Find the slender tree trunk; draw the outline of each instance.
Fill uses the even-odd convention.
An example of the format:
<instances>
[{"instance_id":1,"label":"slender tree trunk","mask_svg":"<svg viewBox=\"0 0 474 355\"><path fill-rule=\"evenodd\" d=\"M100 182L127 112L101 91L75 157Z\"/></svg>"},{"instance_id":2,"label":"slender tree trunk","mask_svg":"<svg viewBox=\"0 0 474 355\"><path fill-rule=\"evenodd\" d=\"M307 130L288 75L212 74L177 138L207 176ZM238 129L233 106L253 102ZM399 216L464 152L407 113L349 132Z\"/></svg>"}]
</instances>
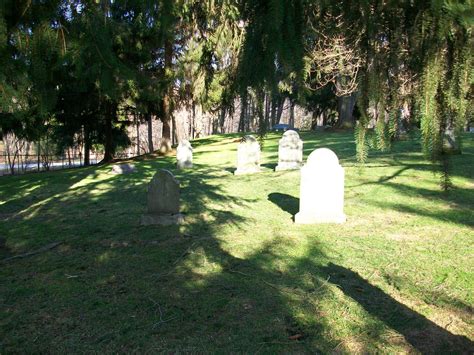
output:
<instances>
[{"instance_id":1,"label":"slender tree trunk","mask_svg":"<svg viewBox=\"0 0 474 355\"><path fill-rule=\"evenodd\" d=\"M113 139L113 129L112 124L115 118L116 112L116 104L107 102L106 105L105 128L105 149L103 161L105 163L113 161L114 152Z\"/></svg>"},{"instance_id":2,"label":"slender tree trunk","mask_svg":"<svg viewBox=\"0 0 474 355\"><path fill-rule=\"evenodd\" d=\"M248 132L251 130L251 121L253 110L253 100L251 96L249 97L247 97L247 102L246 100L247 107L246 111L245 124L245 131ZM253 121L252 123L252 128L254 128Z\"/></svg>"},{"instance_id":3,"label":"slender tree trunk","mask_svg":"<svg viewBox=\"0 0 474 355\"><path fill-rule=\"evenodd\" d=\"M152 153L154 151L153 142L153 132L152 119L152 115L148 113L146 114L148 126L148 147L149 153Z\"/></svg>"},{"instance_id":4,"label":"slender tree trunk","mask_svg":"<svg viewBox=\"0 0 474 355\"><path fill-rule=\"evenodd\" d=\"M89 166L90 164L90 152L92 144L91 143L90 130L88 126L89 125L84 125L84 164L85 166Z\"/></svg>"},{"instance_id":5,"label":"slender tree trunk","mask_svg":"<svg viewBox=\"0 0 474 355\"><path fill-rule=\"evenodd\" d=\"M295 104L294 100L290 99L290 111L289 124L290 128L294 128L295 118Z\"/></svg>"},{"instance_id":6,"label":"slender tree trunk","mask_svg":"<svg viewBox=\"0 0 474 355\"><path fill-rule=\"evenodd\" d=\"M163 124L162 139L160 150L163 154L171 150L171 142L172 134L170 125L172 117L172 104L171 100L172 88L173 84L171 80L167 84L168 86L165 92L162 103L162 120ZM164 46L164 55L165 59L164 68L165 76L169 76L172 68L172 61L173 51L172 44L169 39L166 39Z\"/></svg>"},{"instance_id":7,"label":"slender tree trunk","mask_svg":"<svg viewBox=\"0 0 474 355\"><path fill-rule=\"evenodd\" d=\"M14 175L15 158L14 157L12 161L11 154L12 156L11 147L12 145L9 140L7 140L5 146L7 155L8 163L10 170L11 174Z\"/></svg>"},{"instance_id":8,"label":"slender tree trunk","mask_svg":"<svg viewBox=\"0 0 474 355\"><path fill-rule=\"evenodd\" d=\"M267 92L265 95L265 122L267 126L267 130L270 122L270 96Z\"/></svg>"},{"instance_id":9,"label":"slender tree trunk","mask_svg":"<svg viewBox=\"0 0 474 355\"><path fill-rule=\"evenodd\" d=\"M141 152L140 151L140 122L138 118L138 114L136 113L134 114L135 118L136 132L137 137L136 138L137 152L137 156L139 156Z\"/></svg>"},{"instance_id":10,"label":"slender tree trunk","mask_svg":"<svg viewBox=\"0 0 474 355\"><path fill-rule=\"evenodd\" d=\"M271 101L271 115L270 113L271 119L271 124L272 128L275 124L277 124L276 120L277 118L277 102L274 96Z\"/></svg>"},{"instance_id":11,"label":"slender tree trunk","mask_svg":"<svg viewBox=\"0 0 474 355\"><path fill-rule=\"evenodd\" d=\"M285 100L285 99L280 98L279 100L278 98L277 110L276 123L278 123L280 122L283 111Z\"/></svg>"},{"instance_id":12,"label":"slender tree trunk","mask_svg":"<svg viewBox=\"0 0 474 355\"><path fill-rule=\"evenodd\" d=\"M226 112L225 108L221 108L219 111L219 120L220 132L218 133L226 133L225 123L226 116Z\"/></svg>"},{"instance_id":13,"label":"slender tree trunk","mask_svg":"<svg viewBox=\"0 0 474 355\"><path fill-rule=\"evenodd\" d=\"M245 130L246 124L245 126L247 107L247 96L245 93L241 98L241 106L239 124L238 131L240 132L244 132Z\"/></svg>"},{"instance_id":14,"label":"slender tree trunk","mask_svg":"<svg viewBox=\"0 0 474 355\"><path fill-rule=\"evenodd\" d=\"M267 123L265 117L265 92L260 88L256 90L256 108L258 119L258 134L261 140L262 139L263 139L266 134L267 130Z\"/></svg>"},{"instance_id":15,"label":"slender tree trunk","mask_svg":"<svg viewBox=\"0 0 474 355\"><path fill-rule=\"evenodd\" d=\"M37 170L40 171L40 159L41 149L40 140L38 140L37 145Z\"/></svg>"},{"instance_id":16,"label":"slender tree trunk","mask_svg":"<svg viewBox=\"0 0 474 355\"><path fill-rule=\"evenodd\" d=\"M196 110L195 103L193 100L192 105L192 112L191 129L190 135L193 140L195 137L195 122Z\"/></svg>"},{"instance_id":17,"label":"slender tree trunk","mask_svg":"<svg viewBox=\"0 0 474 355\"><path fill-rule=\"evenodd\" d=\"M174 115L171 112L171 116L172 132L172 143L173 145L176 144L178 138L177 129L176 119Z\"/></svg>"}]
</instances>

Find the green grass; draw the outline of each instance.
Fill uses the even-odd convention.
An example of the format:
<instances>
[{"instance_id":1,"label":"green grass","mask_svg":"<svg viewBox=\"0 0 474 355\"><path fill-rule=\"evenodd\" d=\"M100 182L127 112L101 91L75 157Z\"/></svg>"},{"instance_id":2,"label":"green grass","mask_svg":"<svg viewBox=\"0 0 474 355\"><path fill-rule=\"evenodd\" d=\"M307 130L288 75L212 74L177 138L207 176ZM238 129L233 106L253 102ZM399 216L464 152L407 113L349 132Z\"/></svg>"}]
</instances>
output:
<instances>
[{"instance_id":1,"label":"green grass","mask_svg":"<svg viewBox=\"0 0 474 355\"><path fill-rule=\"evenodd\" d=\"M343 225L295 225L291 219L298 210L299 171L275 172L279 134L269 134L263 150L263 173L246 176L233 176L238 135L215 136L195 141L195 169L177 172L173 156L136 160L137 172L127 175L112 175L108 166L0 178L0 235L6 239L6 248L0 250L0 259L34 250L55 241L65 242L55 249L25 258L0 263L0 352L43 352L66 353L113 352L292 352L389 353L412 352L458 353L474 351L474 329L473 310L474 142L470 135L464 139L464 155L453 157L452 178L456 188L449 193L442 192L431 164L422 157L417 139L398 142L390 153L374 153L364 168L355 163L355 147L351 133L302 133L305 157L318 146L334 149L345 169L345 211L349 220ZM139 226L140 215L146 210L146 185L158 168L169 168L181 182L182 207L187 222L179 227Z\"/></svg>"}]
</instances>

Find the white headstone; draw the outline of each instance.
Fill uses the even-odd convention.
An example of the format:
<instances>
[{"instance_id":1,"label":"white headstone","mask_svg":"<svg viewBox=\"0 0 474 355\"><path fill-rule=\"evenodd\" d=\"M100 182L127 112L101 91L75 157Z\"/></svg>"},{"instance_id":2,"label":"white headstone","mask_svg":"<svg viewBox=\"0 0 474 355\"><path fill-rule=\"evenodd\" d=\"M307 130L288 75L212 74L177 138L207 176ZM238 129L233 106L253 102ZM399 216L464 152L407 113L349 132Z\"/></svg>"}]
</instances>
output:
<instances>
[{"instance_id":1,"label":"white headstone","mask_svg":"<svg viewBox=\"0 0 474 355\"><path fill-rule=\"evenodd\" d=\"M295 217L295 223L302 224L325 223L343 223L347 220L343 211L344 203L344 170L340 165L337 157L335 153L329 149L325 148L321 148L313 151L308 158L306 163L301 170L300 201L300 210Z\"/></svg>"},{"instance_id":2,"label":"white headstone","mask_svg":"<svg viewBox=\"0 0 474 355\"><path fill-rule=\"evenodd\" d=\"M193 149L189 141L185 140L184 140L179 143L179 144L177 148L177 167L180 169L192 168L193 166Z\"/></svg>"},{"instance_id":3,"label":"white headstone","mask_svg":"<svg viewBox=\"0 0 474 355\"><path fill-rule=\"evenodd\" d=\"M247 135L242 138L240 142L238 147L237 158L237 168L234 173L235 175L248 174L260 172L260 146L257 140L253 136Z\"/></svg>"},{"instance_id":4,"label":"white headstone","mask_svg":"<svg viewBox=\"0 0 474 355\"><path fill-rule=\"evenodd\" d=\"M142 225L148 225L155 224L164 225L177 224L183 222L183 216L179 213L180 193L179 181L177 181L170 171L161 168L154 176L148 185L147 198L147 214L142 215L141 222Z\"/></svg>"},{"instance_id":5,"label":"white headstone","mask_svg":"<svg viewBox=\"0 0 474 355\"><path fill-rule=\"evenodd\" d=\"M297 132L293 130L287 130L283 135L279 142L279 151L278 149L279 162L274 171L297 169L301 168L303 153L303 142L300 138Z\"/></svg>"},{"instance_id":6,"label":"white headstone","mask_svg":"<svg viewBox=\"0 0 474 355\"><path fill-rule=\"evenodd\" d=\"M134 172L136 171L134 164L124 163L120 164L117 164L112 166L112 171L110 171L114 174L126 174Z\"/></svg>"}]
</instances>

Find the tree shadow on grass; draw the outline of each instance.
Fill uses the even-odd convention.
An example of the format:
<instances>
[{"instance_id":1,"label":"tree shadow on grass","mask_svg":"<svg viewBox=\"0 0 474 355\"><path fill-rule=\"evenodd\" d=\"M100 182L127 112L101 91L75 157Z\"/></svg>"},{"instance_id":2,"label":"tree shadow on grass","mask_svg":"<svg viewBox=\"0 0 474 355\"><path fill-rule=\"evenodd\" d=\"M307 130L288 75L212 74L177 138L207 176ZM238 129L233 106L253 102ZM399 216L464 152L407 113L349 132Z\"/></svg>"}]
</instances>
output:
<instances>
[{"instance_id":1,"label":"tree shadow on grass","mask_svg":"<svg viewBox=\"0 0 474 355\"><path fill-rule=\"evenodd\" d=\"M429 201L438 201L449 205L449 209L430 209L413 207L407 204L400 203L396 203L388 201L370 202L381 208L399 211L405 213L409 213L415 215L428 217L439 221L452 222L470 227L474 227L474 214L473 210L474 192L472 189L467 189L457 188L447 193L443 191L439 191L422 188L387 181L383 183L391 188L408 197L422 197Z\"/></svg>"},{"instance_id":2,"label":"tree shadow on grass","mask_svg":"<svg viewBox=\"0 0 474 355\"><path fill-rule=\"evenodd\" d=\"M182 185L182 199L187 221L184 226L138 226L139 215L145 211L147 183L158 167L174 170L172 161L144 161L137 167L139 174L108 176L100 181L82 181L65 177L60 188L52 181L41 187L45 196L52 190L57 196L52 199L45 199L29 213L28 220L13 221L11 237L20 239L25 232L36 233L44 238L68 237L77 233L81 240L67 241L65 248L1 267L6 281L0 288L1 303L9 305L10 316L3 318L0 331L7 335L0 346L6 352L98 352L257 352L328 353L337 348L342 336L332 331L334 319L328 320L323 310L325 300L334 300L334 285L338 285L347 297L356 301L373 317L406 337L415 349L424 352L445 350L445 343L427 344L411 334L419 328L428 335L439 334L452 346L451 352L463 352L466 344L403 305L353 272L330 262L316 239L307 239L308 251L302 258L292 254L302 241L275 235L260 243L263 233L255 228L253 221L236 210L252 208L253 200L240 198L239 191L231 193L222 186L218 169L203 165L197 170L175 172ZM298 199L289 195L273 193L267 198L291 215L297 212ZM362 352L383 351L383 341L374 334L364 346ZM357 286L367 292L367 298L358 295ZM59 220L71 227L63 231ZM406 311L411 317L407 321L403 318ZM350 319L362 320L356 315L351 315ZM222 233L230 226L230 232ZM384 313L392 308L393 313Z\"/></svg>"},{"instance_id":3,"label":"tree shadow on grass","mask_svg":"<svg viewBox=\"0 0 474 355\"><path fill-rule=\"evenodd\" d=\"M355 272L341 266L330 263L325 267L321 268L322 272L330 275L329 281L341 289L346 296L350 297L359 304L369 313L383 322L388 326L403 335L408 342L416 349L422 353L462 353L469 354L474 351L474 343L464 336L455 335L437 325L422 315L412 310L394 299L377 287L372 285Z\"/></svg>"},{"instance_id":4,"label":"tree shadow on grass","mask_svg":"<svg viewBox=\"0 0 474 355\"><path fill-rule=\"evenodd\" d=\"M388 283L398 289L412 289L416 288L418 291L419 299L422 300L427 304L431 304L448 308L467 323L474 317L474 311L473 306L450 295L450 289L447 287L431 287L427 286L423 287L420 282L415 281L410 278L408 278L392 273L382 272L381 275Z\"/></svg>"},{"instance_id":5,"label":"tree shadow on grass","mask_svg":"<svg viewBox=\"0 0 474 355\"><path fill-rule=\"evenodd\" d=\"M294 215L298 213L299 209L299 198L297 198L287 194L277 193L270 193L268 196L268 200L270 201L279 207L284 211L288 213L294 218Z\"/></svg>"}]
</instances>

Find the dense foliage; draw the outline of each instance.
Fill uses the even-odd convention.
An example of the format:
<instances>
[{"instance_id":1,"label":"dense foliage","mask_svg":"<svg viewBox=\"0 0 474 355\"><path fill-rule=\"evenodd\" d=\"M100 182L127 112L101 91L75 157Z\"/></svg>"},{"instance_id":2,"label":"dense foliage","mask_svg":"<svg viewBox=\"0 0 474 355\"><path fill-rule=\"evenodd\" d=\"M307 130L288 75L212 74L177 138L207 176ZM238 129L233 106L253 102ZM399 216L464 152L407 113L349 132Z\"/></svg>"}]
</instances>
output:
<instances>
[{"instance_id":1,"label":"dense foliage","mask_svg":"<svg viewBox=\"0 0 474 355\"><path fill-rule=\"evenodd\" d=\"M333 109L338 111L337 127L355 127L358 160L365 161L369 147L386 150L399 135L415 126L421 129L424 150L434 161L444 161L447 154L460 151L459 135L473 113L469 103L473 96L473 17L474 8L472 0L392 1L364 0L355 1L259 0L174 1L106 0L20 0L4 0L0 6L0 97L1 133L11 132L34 142L47 135L62 149L82 138L87 152L93 144L103 144L106 160L112 159L117 146L128 144L125 132L131 114L145 121L158 116L163 123L164 149L170 148L175 107L182 102L198 104L207 112L232 111L238 99L246 105L252 101L261 136L265 134L280 103L286 99L317 112ZM242 121L238 128L244 130L250 128Z\"/></svg>"}]
</instances>

